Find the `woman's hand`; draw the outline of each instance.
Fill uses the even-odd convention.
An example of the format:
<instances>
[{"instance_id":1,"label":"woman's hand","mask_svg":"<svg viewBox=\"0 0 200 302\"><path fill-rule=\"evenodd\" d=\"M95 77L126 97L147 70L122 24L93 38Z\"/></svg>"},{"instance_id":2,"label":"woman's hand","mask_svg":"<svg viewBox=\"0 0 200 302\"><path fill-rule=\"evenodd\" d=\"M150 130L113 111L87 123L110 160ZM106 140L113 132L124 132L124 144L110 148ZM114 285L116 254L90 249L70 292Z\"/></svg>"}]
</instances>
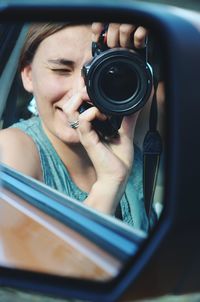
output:
<instances>
[{"instance_id":1,"label":"woman's hand","mask_svg":"<svg viewBox=\"0 0 200 302\"><path fill-rule=\"evenodd\" d=\"M68 105L64 106L63 109L66 114L69 121L79 120L79 128L74 129L79 137L80 142L86 151L94 167L96 175L96 180L85 203L99 211L109 214L113 214L124 192L127 180L132 167L134 152L133 144L134 132L137 119L138 113L123 118L122 124L117 137L106 140L102 140L93 127L92 122L95 118L103 121L108 118L95 107L91 107L79 115L78 109L83 101L84 90L83 91L74 95L70 106L68 101Z\"/></svg>"},{"instance_id":2,"label":"woman's hand","mask_svg":"<svg viewBox=\"0 0 200 302\"><path fill-rule=\"evenodd\" d=\"M106 35L107 39L106 39L108 47L112 48L114 47L133 48L133 47L137 48L141 48L145 46L145 42L148 32L145 28L141 26L137 26L130 24L109 23L108 30ZM96 23L96 22L92 24L92 41L97 42L102 31L104 27L103 23Z\"/></svg>"}]
</instances>

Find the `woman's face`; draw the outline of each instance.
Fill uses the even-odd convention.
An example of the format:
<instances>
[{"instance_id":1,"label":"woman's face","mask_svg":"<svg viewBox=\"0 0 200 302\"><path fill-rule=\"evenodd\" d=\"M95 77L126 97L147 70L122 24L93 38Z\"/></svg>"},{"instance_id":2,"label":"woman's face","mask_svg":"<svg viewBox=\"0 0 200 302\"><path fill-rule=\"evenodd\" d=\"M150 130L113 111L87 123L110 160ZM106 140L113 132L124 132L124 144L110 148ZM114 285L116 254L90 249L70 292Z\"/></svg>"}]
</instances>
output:
<instances>
[{"instance_id":1,"label":"woman's face","mask_svg":"<svg viewBox=\"0 0 200 302\"><path fill-rule=\"evenodd\" d=\"M92 58L91 51L92 34L91 25L76 25L72 26L69 26L48 37L42 41L37 50L31 64L25 67L22 72L22 78L24 86L26 90L33 93L35 97L40 117L42 121L45 131L67 143L75 143L79 141L75 130L70 128L66 116L62 110L63 105L70 101L70 98L76 93L84 90L84 81L81 75L81 70L83 65ZM83 100L88 100L87 92L83 92Z\"/></svg>"}]
</instances>

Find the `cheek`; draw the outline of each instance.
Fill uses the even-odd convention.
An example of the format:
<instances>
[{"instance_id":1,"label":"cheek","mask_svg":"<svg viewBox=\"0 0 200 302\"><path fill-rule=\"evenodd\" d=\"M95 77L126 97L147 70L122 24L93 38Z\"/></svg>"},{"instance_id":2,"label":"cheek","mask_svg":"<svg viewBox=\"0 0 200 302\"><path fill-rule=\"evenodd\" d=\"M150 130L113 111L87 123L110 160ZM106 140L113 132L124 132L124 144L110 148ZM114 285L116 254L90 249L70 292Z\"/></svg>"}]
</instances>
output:
<instances>
[{"instance_id":1,"label":"cheek","mask_svg":"<svg viewBox=\"0 0 200 302\"><path fill-rule=\"evenodd\" d=\"M68 93L69 84L66 80L58 78L55 76L48 75L50 76L43 76L35 77L35 78L33 82L33 88L34 94L38 101L39 102L44 102L53 103L60 100L61 99Z\"/></svg>"}]
</instances>

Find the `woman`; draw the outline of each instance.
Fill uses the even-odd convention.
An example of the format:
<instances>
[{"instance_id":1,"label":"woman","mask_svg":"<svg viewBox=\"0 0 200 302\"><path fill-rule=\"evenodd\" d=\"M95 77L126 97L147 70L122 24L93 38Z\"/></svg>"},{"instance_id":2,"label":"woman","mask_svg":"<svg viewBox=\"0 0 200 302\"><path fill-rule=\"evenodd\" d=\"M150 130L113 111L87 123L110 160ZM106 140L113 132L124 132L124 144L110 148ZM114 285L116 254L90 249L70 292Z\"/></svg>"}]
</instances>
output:
<instances>
[{"instance_id":1,"label":"woman","mask_svg":"<svg viewBox=\"0 0 200 302\"><path fill-rule=\"evenodd\" d=\"M145 211L142 190L142 169L141 156L139 150L133 143L138 112L130 116L124 117L118 136L105 142L99 136L90 123L95 119L103 121L108 118L94 106L80 114L78 109L83 102L91 101L87 94L85 85L81 73L82 66L92 58L91 49L91 43L98 40L103 25L99 23L87 24L89 25L51 24L38 24L31 26L22 52L20 66L22 81L25 89L32 94L36 100L39 116L19 123L10 128L0 131L1 158L4 163L72 197L84 202L84 204L109 215L115 215L119 207L123 221L133 226L144 230L148 230L148 222ZM145 29L141 27L137 28L132 25L122 24L110 24L107 33L107 46L112 47L142 47L146 33Z\"/></svg>"}]
</instances>

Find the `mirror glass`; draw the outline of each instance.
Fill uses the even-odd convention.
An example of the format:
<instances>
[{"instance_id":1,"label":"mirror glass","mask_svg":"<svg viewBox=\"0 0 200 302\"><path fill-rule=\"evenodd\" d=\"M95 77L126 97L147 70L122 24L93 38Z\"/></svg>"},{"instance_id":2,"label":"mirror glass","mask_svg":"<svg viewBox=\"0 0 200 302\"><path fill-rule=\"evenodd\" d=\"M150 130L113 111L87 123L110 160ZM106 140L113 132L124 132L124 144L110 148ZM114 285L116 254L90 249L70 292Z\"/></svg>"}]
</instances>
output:
<instances>
[{"instance_id":1,"label":"mirror glass","mask_svg":"<svg viewBox=\"0 0 200 302\"><path fill-rule=\"evenodd\" d=\"M130 238L137 235L142 241L156 225L163 211L164 172L165 100L162 57L160 42L156 35L141 25L108 23L104 24L95 22L91 24L54 23L26 24L0 24L0 109L1 125L0 138L1 162L28 177L29 182L33 179L44 187L49 187L49 197L54 189L62 196L68 196L75 209L78 202L88 210L91 222L94 214L100 219L107 219L110 225ZM24 198L8 193L2 186L1 209L1 265L76 277L103 280L114 276L119 272L124 260L115 258L102 247L85 238L83 234L63 225L59 219L53 218L45 210L39 211Z\"/></svg>"}]
</instances>

